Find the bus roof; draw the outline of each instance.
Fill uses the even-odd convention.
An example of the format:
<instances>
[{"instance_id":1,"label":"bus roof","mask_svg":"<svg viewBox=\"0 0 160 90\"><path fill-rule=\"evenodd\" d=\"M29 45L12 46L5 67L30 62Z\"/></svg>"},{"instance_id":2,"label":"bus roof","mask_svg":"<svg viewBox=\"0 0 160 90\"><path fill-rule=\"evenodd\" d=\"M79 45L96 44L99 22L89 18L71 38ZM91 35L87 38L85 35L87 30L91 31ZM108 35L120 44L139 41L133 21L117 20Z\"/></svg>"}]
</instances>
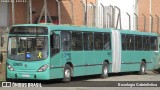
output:
<instances>
[{"instance_id":1,"label":"bus roof","mask_svg":"<svg viewBox=\"0 0 160 90\"><path fill-rule=\"evenodd\" d=\"M49 28L50 31L61 30L70 31L68 30L75 31L86 31L101 32L111 32L113 30L120 30L118 31L122 34L130 34L143 35L158 36L158 34L156 33L147 32L143 32L135 30L124 30L112 28L100 28L94 27L80 26L71 25L67 25L63 24L65 25L61 24L63 25L58 25L50 24L46 23L48 24L21 24L13 25L13 27L18 26L40 26Z\"/></svg>"},{"instance_id":2,"label":"bus roof","mask_svg":"<svg viewBox=\"0 0 160 90\"><path fill-rule=\"evenodd\" d=\"M134 30L119 30L121 34L128 34L141 35L147 35L154 36L158 36L158 34L157 33L145 32Z\"/></svg>"},{"instance_id":3,"label":"bus roof","mask_svg":"<svg viewBox=\"0 0 160 90\"><path fill-rule=\"evenodd\" d=\"M102 28L90 27L85 26L81 26L71 25L66 24L62 25L64 24L60 25L48 24L16 24L18 25L13 25L13 27L18 26L40 26L49 28L50 31L61 30L63 30L68 31L66 30L70 31L68 30L77 31L86 31L101 32L111 32L112 29L110 28L104 28L106 29Z\"/></svg>"}]
</instances>

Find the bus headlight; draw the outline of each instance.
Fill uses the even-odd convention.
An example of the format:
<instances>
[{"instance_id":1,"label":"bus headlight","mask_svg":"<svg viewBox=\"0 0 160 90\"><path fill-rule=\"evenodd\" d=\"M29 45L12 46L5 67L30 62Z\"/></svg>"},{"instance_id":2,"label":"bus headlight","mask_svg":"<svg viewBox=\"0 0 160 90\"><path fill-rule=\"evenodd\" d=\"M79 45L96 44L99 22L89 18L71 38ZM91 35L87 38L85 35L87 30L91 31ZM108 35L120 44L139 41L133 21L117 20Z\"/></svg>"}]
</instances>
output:
<instances>
[{"instance_id":1,"label":"bus headlight","mask_svg":"<svg viewBox=\"0 0 160 90\"><path fill-rule=\"evenodd\" d=\"M44 65L38 69L38 72L43 72L48 68L48 64L46 64Z\"/></svg>"},{"instance_id":2,"label":"bus headlight","mask_svg":"<svg viewBox=\"0 0 160 90\"><path fill-rule=\"evenodd\" d=\"M14 69L9 63L7 66L10 71L14 71Z\"/></svg>"}]
</instances>

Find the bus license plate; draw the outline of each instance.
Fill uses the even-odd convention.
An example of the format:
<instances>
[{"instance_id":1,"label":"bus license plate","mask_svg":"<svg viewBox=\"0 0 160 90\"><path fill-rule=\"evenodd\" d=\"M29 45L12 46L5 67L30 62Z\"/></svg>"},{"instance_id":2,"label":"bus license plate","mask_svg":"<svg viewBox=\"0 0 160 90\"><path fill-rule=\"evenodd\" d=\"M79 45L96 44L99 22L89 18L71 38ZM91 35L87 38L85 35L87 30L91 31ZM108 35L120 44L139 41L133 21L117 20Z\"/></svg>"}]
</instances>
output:
<instances>
[{"instance_id":1,"label":"bus license plate","mask_svg":"<svg viewBox=\"0 0 160 90\"><path fill-rule=\"evenodd\" d=\"M28 74L24 74L21 76L26 77L30 77L30 75Z\"/></svg>"}]
</instances>

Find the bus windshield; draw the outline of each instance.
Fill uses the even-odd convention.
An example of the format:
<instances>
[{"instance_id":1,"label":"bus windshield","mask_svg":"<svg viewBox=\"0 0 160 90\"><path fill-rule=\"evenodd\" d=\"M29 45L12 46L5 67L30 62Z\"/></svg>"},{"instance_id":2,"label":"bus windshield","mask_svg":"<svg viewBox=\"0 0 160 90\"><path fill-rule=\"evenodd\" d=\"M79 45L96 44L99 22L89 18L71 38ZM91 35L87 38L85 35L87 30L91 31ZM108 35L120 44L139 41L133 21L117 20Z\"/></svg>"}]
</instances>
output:
<instances>
[{"instance_id":1,"label":"bus windshield","mask_svg":"<svg viewBox=\"0 0 160 90\"><path fill-rule=\"evenodd\" d=\"M29 37L23 37L15 36L11 36L9 37L8 50L8 58L14 60L27 60L29 61L42 60L46 59L48 56L48 45L47 47L48 40L47 36L43 36Z\"/></svg>"}]
</instances>

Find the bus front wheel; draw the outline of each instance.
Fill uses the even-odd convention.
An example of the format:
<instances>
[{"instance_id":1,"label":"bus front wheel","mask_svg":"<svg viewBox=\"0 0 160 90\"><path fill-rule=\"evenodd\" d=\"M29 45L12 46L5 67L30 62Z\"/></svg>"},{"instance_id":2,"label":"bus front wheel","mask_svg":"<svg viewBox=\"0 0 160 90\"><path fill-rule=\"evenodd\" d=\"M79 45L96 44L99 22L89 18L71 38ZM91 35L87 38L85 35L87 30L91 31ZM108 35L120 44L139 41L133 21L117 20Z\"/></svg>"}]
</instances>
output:
<instances>
[{"instance_id":1,"label":"bus front wheel","mask_svg":"<svg viewBox=\"0 0 160 90\"><path fill-rule=\"evenodd\" d=\"M141 75L145 74L146 70L146 64L143 60L140 65L140 70L139 74Z\"/></svg>"},{"instance_id":2,"label":"bus front wheel","mask_svg":"<svg viewBox=\"0 0 160 90\"><path fill-rule=\"evenodd\" d=\"M108 77L109 67L107 66L109 66L107 62L104 62L102 67L102 71L101 78L107 78Z\"/></svg>"},{"instance_id":3,"label":"bus front wheel","mask_svg":"<svg viewBox=\"0 0 160 90\"><path fill-rule=\"evenodd\" d=\"M63 82L66 82L64 83L69 82L71 81L71 77L72 71L70 70L72 70L70 66L71 65L66 64L66 67L65 65L64 69Z\"/></svg>"}]
</instances>

